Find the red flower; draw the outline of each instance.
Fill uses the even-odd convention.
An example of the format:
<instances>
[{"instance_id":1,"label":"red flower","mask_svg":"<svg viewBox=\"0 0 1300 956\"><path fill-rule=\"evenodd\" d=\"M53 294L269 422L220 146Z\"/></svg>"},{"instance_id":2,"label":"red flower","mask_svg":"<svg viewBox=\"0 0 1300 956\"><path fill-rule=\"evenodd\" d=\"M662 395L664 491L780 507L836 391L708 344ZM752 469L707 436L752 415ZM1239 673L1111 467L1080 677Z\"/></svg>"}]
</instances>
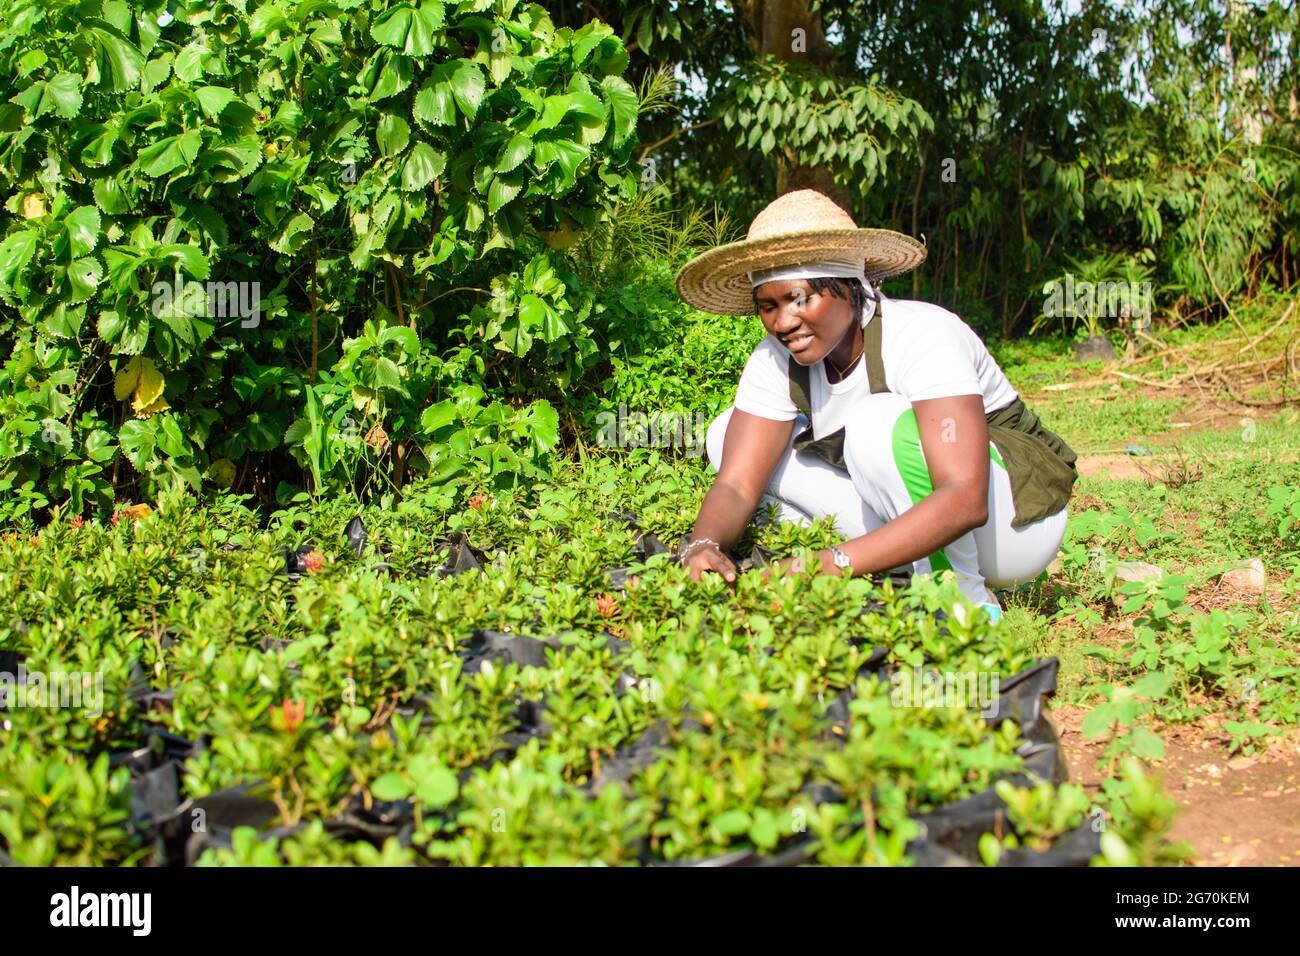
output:
<instances>
[{"instance_id":1,"label":"red flower","mask_svg":"<svg viewBox=\"0 0 1300 956\"><path fill-rule=\"evenodd\" d=\"M478 509L490 500L486 494L476 494L470 498L468 503L470 508Z\"/></svg>"},{"instance_id":2,"label":"red flower","mask_svg":"<svg viewBox=\"0 0 1300 956\"><path fill-rule=\"evenodd\" d=\"M614 597L604 594L596 596L595 601L597 609L601 616L606 617L612 617L616 616L621 612L617 601Z\"/></svg>"},{"instance_id":3,"label":"red flower","mask_svg":"<svg viewBox=\"0 0 1300 956\"><path fill-rule=\"evenodd\" d=\"M75 530L80 529L84 524L84 518L80 515L76 515L71 520L71 527Z\"/></svg>"},{"instance_id":4,"label":"red flower","mask_svg":"<svg viewBox=\"0 0 1300 956\"><path fill-rule=\"evenodd\" d=\"M273 719L273 723L281 723L284 730L290 733L295 733L302 723L305 716L305 701L284 699L277 707L272 708L274 718L278 717L278 721Z\"/></svg>"},{"instance_id":5,"label":"red flower","mask_svg":"<svg viewBox=\"0 0 1300 956\"><path fill-rule=\"evenodd\" d=\"M317 550L312 550L302 557L302 563L306 571L310 573L318 571L324 566L325 561L325 557L323 553Z\"/></svg>"}]
</instances>

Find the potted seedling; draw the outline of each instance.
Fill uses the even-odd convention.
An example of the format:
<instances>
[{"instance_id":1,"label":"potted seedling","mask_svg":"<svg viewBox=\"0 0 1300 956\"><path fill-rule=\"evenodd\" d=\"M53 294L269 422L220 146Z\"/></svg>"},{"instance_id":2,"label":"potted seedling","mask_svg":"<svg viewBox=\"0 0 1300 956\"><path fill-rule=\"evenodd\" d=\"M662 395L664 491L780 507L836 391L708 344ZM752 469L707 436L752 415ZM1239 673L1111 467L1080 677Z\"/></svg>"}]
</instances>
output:
<instances>
[{"instance_id":1,"label":"potted seedling","mask_svg":"<svg viewBox=\"0 0 1300 956\"><path fill-rule=\"evenodd\" d=\"M1108 319L1127 319L1149 310L1149 269L1117 254L1100 254L1084 261L1067 255L1068 270L1043 286L1043 310L1031 327L1032 334L1059 319L1065 332L1074 331L1077 338L1074 347L1076 361L1113 361L1117 357L1111 341L1103 332L1103 320Z\"/></svg>"}]
</instances>

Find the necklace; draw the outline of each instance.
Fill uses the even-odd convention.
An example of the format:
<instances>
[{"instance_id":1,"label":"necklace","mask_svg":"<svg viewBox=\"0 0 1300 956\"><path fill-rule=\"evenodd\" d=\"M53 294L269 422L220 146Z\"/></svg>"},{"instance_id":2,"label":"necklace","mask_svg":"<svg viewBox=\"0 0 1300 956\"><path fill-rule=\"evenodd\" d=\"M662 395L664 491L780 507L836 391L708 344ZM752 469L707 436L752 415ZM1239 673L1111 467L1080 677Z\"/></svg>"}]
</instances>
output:
<instances>
[{"instance_id":1,"label":"necklace","mask_svg":"<svg viewBox=\"0 0 1300 956\"><path fill-rule=\"evenodd\" d=\"M837 382L844 379L846 370L853 368L857 362L861 357L862 353L860 350L843 369L837 368L827 355L826 362L835 371Z\"/></svg>"}]
</instances>

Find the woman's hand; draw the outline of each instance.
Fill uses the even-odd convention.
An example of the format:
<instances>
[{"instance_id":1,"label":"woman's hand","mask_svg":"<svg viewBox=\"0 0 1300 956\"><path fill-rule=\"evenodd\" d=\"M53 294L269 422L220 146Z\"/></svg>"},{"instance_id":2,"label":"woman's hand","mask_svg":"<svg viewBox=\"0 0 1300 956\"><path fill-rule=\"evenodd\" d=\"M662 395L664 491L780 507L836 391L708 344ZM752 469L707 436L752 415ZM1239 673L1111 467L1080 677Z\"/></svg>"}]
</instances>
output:
<instances>
[{"instance_id":1,"label":"woman's hand","mask_svg":"<svg viewBox=\"0 0 1300 956\"><path fill-rule=\"evenodd\" d=\"M682 563L693 580L698 582L705 571L712 571L721 574L728 583L734 583L737 576L737 568L713 543L700 543L688 549Z\"/></svg>"}]
</instances>

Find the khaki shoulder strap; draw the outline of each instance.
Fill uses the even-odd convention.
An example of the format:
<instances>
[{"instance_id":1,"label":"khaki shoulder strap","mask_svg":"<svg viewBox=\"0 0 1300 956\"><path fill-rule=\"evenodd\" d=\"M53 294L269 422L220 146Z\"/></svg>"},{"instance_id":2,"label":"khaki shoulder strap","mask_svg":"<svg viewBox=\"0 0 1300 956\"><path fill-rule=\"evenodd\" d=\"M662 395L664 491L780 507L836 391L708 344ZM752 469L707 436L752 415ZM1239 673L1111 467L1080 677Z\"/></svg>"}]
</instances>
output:
<instances>
[{"instance_id":1,"label":"khaki shoulder strap","mask_svg":"<svg viewBox=\"0 0 1300 956\"><path fill-rule=\"evenodd\" d=\"M864 330L864 352L871 393L877 394L889 391L886 378L882 354L882 326L881 305L878 300L875 314Z\"/></svg>"},{"instance_id":2,"label":"khaki shoulder strap","mask_svg":"<svg viewBox=\"0 0 1300 956\"><path fill-rule=\"evenodd\" d=\"M799 411L806 416L810 416L811 412L810 397L810 370L808 366L800 365L791 354L788 359L789 389L790 399Z\"/></svg>"}]
</instances>

